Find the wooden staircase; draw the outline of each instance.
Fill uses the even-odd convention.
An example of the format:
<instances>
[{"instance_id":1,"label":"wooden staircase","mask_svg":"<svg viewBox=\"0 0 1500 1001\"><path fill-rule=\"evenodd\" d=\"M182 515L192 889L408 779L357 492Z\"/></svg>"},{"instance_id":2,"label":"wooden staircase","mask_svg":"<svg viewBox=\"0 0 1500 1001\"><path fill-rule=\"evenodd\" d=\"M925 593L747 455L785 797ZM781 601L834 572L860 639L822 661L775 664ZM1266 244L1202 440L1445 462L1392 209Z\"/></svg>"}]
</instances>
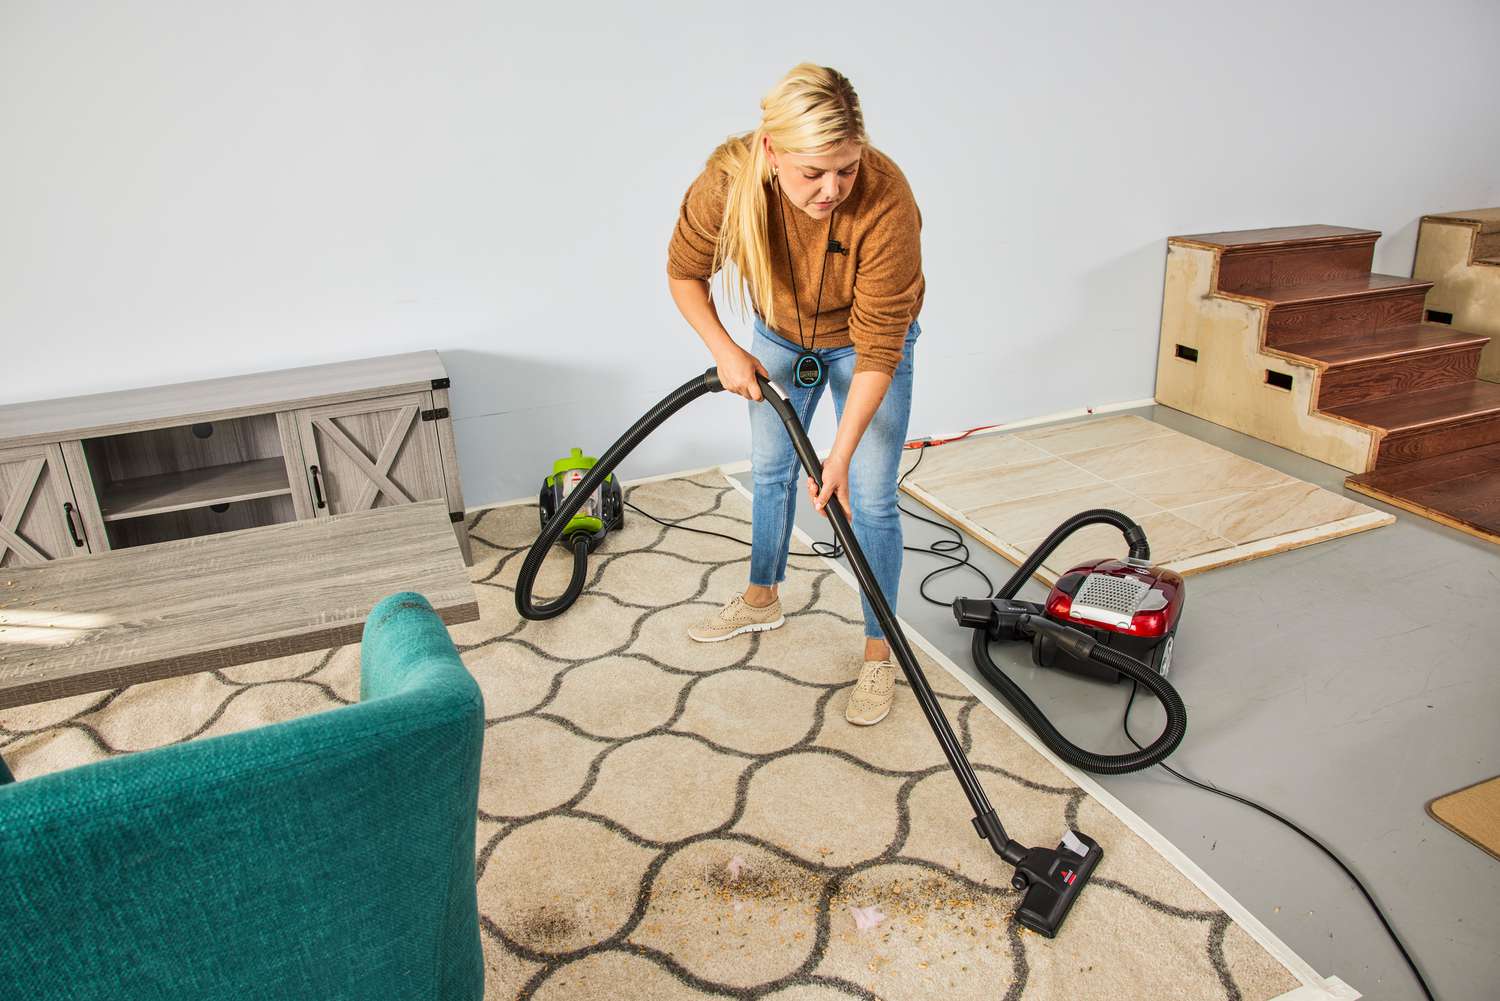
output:
<instances>
[{"instance_id":1,"label":"wooden staircase","mask_svg":"<svg viewBox=\"0 0 1500 1001\"><path fill-rule=\"evenodd\" d=\"M1370 273L1377 232L1322 225L1170 237L1156 400L1357 473L1345 485L1500 541L1500 476L1488 471L1500 469L1500 385L1476 379L1481 354L1490 338L1427 319L1425 298L1433 282ZM1452 512L1441 507L1442 484L1463 480L1463 502ZM1405 502L1402 494L1421 484L1423 502Z\"/></svg>"}]
</instances>

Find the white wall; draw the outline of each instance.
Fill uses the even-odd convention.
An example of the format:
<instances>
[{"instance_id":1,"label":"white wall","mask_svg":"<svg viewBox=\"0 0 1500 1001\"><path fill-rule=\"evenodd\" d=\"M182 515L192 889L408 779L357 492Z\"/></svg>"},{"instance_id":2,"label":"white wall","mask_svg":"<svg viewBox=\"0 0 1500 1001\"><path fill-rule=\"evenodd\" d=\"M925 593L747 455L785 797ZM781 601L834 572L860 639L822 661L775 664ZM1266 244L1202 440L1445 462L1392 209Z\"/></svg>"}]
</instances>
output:
<instances>
[{"instance_id":1,"label":"white wall","mask_svg":"<svg viewBox=\"0 0 1500 1001\"><path fill-rule=\"evenodd\" d=\"M872 139L906 170L923 211L927 292L912 427L913 435L1151 396L1167 234L1318 222L1383 229L1376 269L1408 275L1421 213L1500 204L1500 126L1492 108L1500 3L1175 4L619 4L78 2L0 0L0 401L12 402L436 347L450 366L466 499L473 505L533 493L552 459L576 443L600 451L649 405L710 361L667 295L663 254L682 192L718 140L756 124L759 97L798 60L838 65L860 90ZM721 399L699 403L643 446L623 471L627 478L741 458L749 451L743 404ZM817 436L828 442L832 407L824 408Z\"/></svg>"}]
</instances>

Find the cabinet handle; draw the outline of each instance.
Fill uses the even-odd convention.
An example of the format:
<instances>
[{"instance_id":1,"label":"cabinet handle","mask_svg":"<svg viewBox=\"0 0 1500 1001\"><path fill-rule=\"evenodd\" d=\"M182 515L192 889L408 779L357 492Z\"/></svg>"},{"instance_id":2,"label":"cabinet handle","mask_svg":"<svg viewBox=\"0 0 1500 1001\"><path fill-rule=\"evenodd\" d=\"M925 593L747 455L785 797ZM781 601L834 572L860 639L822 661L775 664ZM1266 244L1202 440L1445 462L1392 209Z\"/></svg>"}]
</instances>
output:
<instances>
[{"instance_id":1,"label":"cabinet handle","mask_svg":"<svg viewBox=\"0 0 1500 1001\"><path fill-rule=\"evenodd\" d=\"M319 467L315 464L310 466L311 477L315 494L316 508L321 509L326 508L326 504L321 487Z\"/></svg>"},{"instance_id":2,"label":"cabinet handle","mask_svg":"<svg viewBox=\"0 0 1500 1001\"><path fill-rule=\"evenodd\" d=\"M74 505L70 502L65 502L64 505L66 519L69 532L75 547L85 547L85 542L80 536L75 526L74 517Z\"/></svg>"}]
</instances>

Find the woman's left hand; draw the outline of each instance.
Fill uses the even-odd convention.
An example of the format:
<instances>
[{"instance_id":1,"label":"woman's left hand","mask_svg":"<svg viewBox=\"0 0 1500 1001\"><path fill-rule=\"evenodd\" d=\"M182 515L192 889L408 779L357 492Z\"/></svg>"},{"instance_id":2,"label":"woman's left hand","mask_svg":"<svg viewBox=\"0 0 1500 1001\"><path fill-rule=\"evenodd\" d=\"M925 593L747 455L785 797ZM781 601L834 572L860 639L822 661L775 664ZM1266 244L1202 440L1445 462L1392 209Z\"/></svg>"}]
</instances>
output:
<instances>
[{"instance_id":1,"label":"woman's left hand","mask_svg":"<svg viewBox=\"0 0 1500 1001\"><path fill-rule=\"evenodd\" d=\"M807 478L808 493L816 511L826 515L825 506L836 494L846 516L852 516L849 500L849 459L838 452L832 452L823 463L822 474L823 484L821 492L817 487L812 477Z\"/></svg>"}]
</instances>

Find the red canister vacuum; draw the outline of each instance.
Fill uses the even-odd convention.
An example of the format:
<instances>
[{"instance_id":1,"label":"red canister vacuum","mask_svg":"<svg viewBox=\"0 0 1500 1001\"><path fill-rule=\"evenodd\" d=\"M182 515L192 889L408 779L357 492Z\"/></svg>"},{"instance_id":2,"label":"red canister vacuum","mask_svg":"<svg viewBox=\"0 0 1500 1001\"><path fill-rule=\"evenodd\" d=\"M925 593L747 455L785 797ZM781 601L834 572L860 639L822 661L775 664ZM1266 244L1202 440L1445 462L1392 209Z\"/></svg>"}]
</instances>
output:
<instances>
[{"instance_id":1,"label":"red canister vacuum","mask_svg":"<svg viewBox=\"0 0 1500 1001\"><path fill-rule=\"evenodd\" d=\"M1185 599L1182 576L1150 564L1150 548L1142 528L1117 510L1097 509L1076 514L1053 531L991 599L957 599L952 606L958 624L975 630L972 651L977 669L1055 754L1073 765L1095 773L1112 774L1141 770L1160 762L1174 751L1186 733L1186 711L1178 692L1165 680ZM989 650L992 641L1030 641L1034 663L1113 683L1129 677L1160 700L1167 713L1167 724L1153 744L1126 754L1100 755L1076 746L1058 731L1024 691L994 661ZM1125 559L1096 559L1077 565L1058 578L1043 604L1018 600L1014 596L1049 555L1069 536L1092 524L1111 524L1120 530L1130 550Z\"/></svg>"}]
</instances>

